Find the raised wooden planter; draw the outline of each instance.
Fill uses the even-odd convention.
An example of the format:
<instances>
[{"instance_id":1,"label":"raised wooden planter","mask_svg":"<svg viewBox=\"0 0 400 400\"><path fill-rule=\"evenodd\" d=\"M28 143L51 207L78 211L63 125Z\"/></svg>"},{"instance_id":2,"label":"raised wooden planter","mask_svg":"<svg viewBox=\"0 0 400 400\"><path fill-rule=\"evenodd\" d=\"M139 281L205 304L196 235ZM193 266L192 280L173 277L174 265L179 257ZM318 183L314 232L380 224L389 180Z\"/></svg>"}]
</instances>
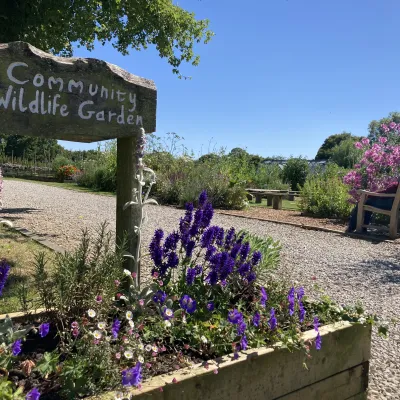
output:
<instances>
[{"instance_id":1,"label":"raised wooden planter","mask_svg":"<svg viewBox=\"0 0 400 400\"><path fill-rule=\"evenodd\" d=\"M211 362L208 370L201 365L181 370L172 374L162 375L145 382L140 390L132 389L132 400L265 400L273 399L286 400L357 400L366 399L371 341L371 328L347 323L339 323L319 328L322 339L322 349L318 352L314 347L311 351L311 358L307 359L303 351L290 352L286 349L278 348L267 348L251 349L241 354L239 360L233 360L232 356L226 356L215 362ZM115 398L115 392L98 395L92 399L110 400ZM315 331L310 331L303 334L303 340L315 339L316 335ZM176 377L177 383L171 382ZM218 374L213 373L218 368ZM304 361L308 369L303 366Z\"/></svg>"}]
</instances>

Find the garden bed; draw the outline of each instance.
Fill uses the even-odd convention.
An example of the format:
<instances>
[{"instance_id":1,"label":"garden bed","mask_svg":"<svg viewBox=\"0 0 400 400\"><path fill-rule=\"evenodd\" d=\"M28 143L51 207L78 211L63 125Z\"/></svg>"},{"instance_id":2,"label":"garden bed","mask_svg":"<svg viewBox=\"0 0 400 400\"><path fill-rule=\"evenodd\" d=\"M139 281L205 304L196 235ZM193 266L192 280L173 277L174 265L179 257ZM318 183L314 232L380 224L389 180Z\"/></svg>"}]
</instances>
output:
<instances>
[{"instance_id":1,"label":"garden bed","mask_svg":"<svg viewBox=\"0 0 400 400\"><path fill-rule=\"evenodd\" d=\"M310 358L306 358L304 352L297 350L291 352L283 348L266 348L250 349L244 352L235 360L233 355L223 357L206 365L200 364L193 368L186 368L177 372L153 378L143 384L141 390L136 389L132 390L133 398L138 400L151 398L155 399L194 400L227 400L245 398L255 400L280 399L305 399L309 400L323 398L324 400L361 399L365 397L368 384L368 374L371 345L371 328L358 324L338 323L319 328L325 346L321 351L311 350ZM301 335L304 341L315 339L315 332L309 331ZM103 400L116 399L116 392L96 397Z\"/></svg>"}]
</instances>

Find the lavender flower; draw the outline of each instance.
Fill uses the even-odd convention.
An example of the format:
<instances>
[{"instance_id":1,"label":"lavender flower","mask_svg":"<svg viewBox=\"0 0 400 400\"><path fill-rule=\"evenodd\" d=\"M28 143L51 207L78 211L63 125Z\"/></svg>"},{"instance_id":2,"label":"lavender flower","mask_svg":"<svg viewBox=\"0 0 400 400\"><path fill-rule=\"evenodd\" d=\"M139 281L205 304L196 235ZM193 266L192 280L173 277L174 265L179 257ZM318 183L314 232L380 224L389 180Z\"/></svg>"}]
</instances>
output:
<instances>
[{"instance_id":1,"label":"lavender flower","mask_svg":"<svg viewBox=\"0 0 400 400\"><path fill-rule=\"evenodd\" d=\"M202 266L199 265L198 264L195 268L196 275L201 275L203 271L203 270Z\"/></svg>"},{"instance_id":2,"label":"lavender flower","mask_svg":"<svg viewBox=\"0 0 400 400\"><path fill-rule=\"evenodd\" d=\"M292 316L294 312L295 302L295 291L294 287L292 287L289 292L289 293L287 297L289 302L289 312L290 316Z\"/></svg>"},{"instance_id":3,"label":"lavender flower","mask_svg":"<svg viewBox=\"0 0 400 400\"><path fill-rule=\"evenodd\" d=\"M179 258L175 252L170 252L168 256L166 267L169 268L174 268L178 266L179 262Z\"/></svg>"},{"instance_id":4,"label":"lavender flower","mask_svg":"<svg viewBox=\"0 0 400 400\"><path fill-rule=\"evenodd\" d=\"M239 274L242 276L244 276L250 272L251 266L249 263L243 263L238 269Z\"/></svg>"},{"instance_id":5,"label":"lavender flower","mask_svg":"<svg viewBox=\"0 0 400 400\"><path fill-rule=\"evenodd\" d=\"M252 271L248 274L247 279L248 283L250 283L256 280L256 275L254 271Z\"/></svg>"},{"instance_id":6,"label":"lavender flower","mask_svg":"<svg viewBox=\"0 0 400 400\"><path fill-rule=\"evenodd\" d=\"M315 316L313 321L314 329L317 332L320 330L318 329L320 324L319 325L319 321L318 316Z\"/></svg>"},{"instance_id":7,"label":"lavender flower","mask_svg":"<svg viewBox=\"0 0 400 400\"><path fill-rule=\"evenodd\" d=\"M214 255L217 250L215 246L209 245L211 246L208 246L205 256L205 258L208 262L210 260L213 255Z\"/></svg>"},{"instance_id":8,"label":"lavender flower","mask_svg":"<svg viewBox=\"0 0 400 400\"><path fill-rule=\"evenodd\" d=\"M299 320L301 323L304 322L306 311L305 311L303 303L300 300L299 302Z\"/></svg>"},{"instance_id":9,"label":"lavender flower","mask_svg":"<svg viewBox=\"0 0 400 400\"><path fill-rule=\"evenodd\" d=\"M167 297L167 294L164 292L160 290L159 289L153 297L153 301L156 303L158 303L163 304L165 301Z\"/></svg>"},{"instance_id":10,"label":"lavender flower","mask_svg":"<svg viewBox=\"0 0 400 400\"><path fill-rule=\"evenodd\" d=\"M186 272L186 281L187 285L192 285L196 276L196 269L194 268L188 268Z\"/></svg>"},{"instance_id":11,"label":"lavender flower","mask_svg":"<svg viewBox=\"0 0 400 400\"><path fill-rule=\"evenodd\" d=\"M236 243L233 247L230 253L230 254L232 258L236 259L237 256L240 251L241 247L242 247L240 243Z\"/></svg>"},{"instance_id":12,"label":"lavender flower","mask_svg":"<svg viewBox=\"0 0 400 400\"><path fill-rule=\"evenodd\" d=\"M266 307L266 302L268 299L268 297L266 291L264 287L261 287L261 296L260 303L262 307Z\"/></svg>"},{"instance_id":13,"label":"lavender flower","mask_svg":"<svg viewBox=\"0 0 400 400\"><path fill-rule=\"evenodd\" d=\"M216 232L216 243L218 246L222 246L223 245L224 235L224 229L220 227L219 227Z\"/></svg>"},{"instance_id":14,"label":"lavender flower","mask_svg":"<svg viewBox=\"0 0 400 400\"><path fill-rule=\"evenodd\" d=\"M315 343L315 346L317 350L320 350L322 345L322 340L319 332L318 332Z\"/></svg>"},{"instance_id":15,"label":"lavender flower","mask_svg":"<svg viewBox=\"0 0 400 400\"><path fill-rule=\"evenodd\" d=\"M241 257L242 261L246 260L249 254L250 250L250 246L248 242L246 242L246 243L242 245L240 252Z\"/></svg>"},{"instance_id":16,"label":"lavender flower","mask_svg":"<svg viewBox=\"0 0 400 400\"><path fill-rule=\"evenodd\" d=\"M215 307L214 303L215 302L211 301L207 303L207 306L206 306L209 311L213 311Z\"/></svg>"},{"instance_id":17,"label":"lavender flower","mask_svg":"<svg viewBox=\"0 0 400 400\"><path fill-rule=\"evenodd\" d=\"M118 335L120 328L121 323L120 322L118 319L116 319L113 321L112 330L112 334L115 339L119 336Z\"/></svg>"},{"instance_id":18,"label":"lavender flower","mask_svg":"<svg viewBox=\"0 0 400 400\"><path fill-rule=\"evenodd\" d=\"M248 343L246 335L243 335L240 342L241 350L244 351L248 348Z\"/></svg>"},{"instance_id":19,"label":"lavender flower","mask_svg":"<svg viewBox=\"0 0 400 400\"><path fill-rule=\"evenodd\" d=\"M192 226L189 231L190 236L194 237L195 236L199 233L200 227L202 221L203 215L203 210L201 209L197 209L194 216L194 220Z\"/></svg>"},{"instance_id":20,"label":"lavender flower","mask_svg":"<svg viewBox=\"0 0 400 400\"><path fill-rule=\"evenodd\" d=\"M237 328L237 335L240 336L244 335L245 331L247 327L247 325L243 320L239 322Z\"/></svg>"},{"instance_id":21,"label":"lavender flower","mask_svg":"<svg viewBox=\"0 0 400 400\"><path fill-rule=\"evenodd\" d=\"M207 197L207 193L206 190L203 190L199 196L198 203L199 201L199 206L200 208L204 206L206 204L208 196Z\"/></svg>"},{"instance_id":22,"label":"lavender flower","mask_svg":"<svg viewBox=\"0 0 400 400\"><path fill-rule=\"evenodd\" d=\"M162 265L163 254L163 250L161 246L161 241L164 235L164 232L160 229L159 229L155 231L155 232L149 247L150 254L153 261L156 266L159 267Z\"/></svg>"},{"instance_id":23,"label":"lavender flower","mask_svg":"<svg viewBox=\"0 0 400 400\"><path fill-rule=\"evenodd\" d=\"M260 251L255 251L252 256L252 261L251 261L253 266L255 266L261 261L262 255Z\"/></svg>"},{"instance_id":24,"label":"lavender flower","mask_svg":"<svg viewBox=\"0 0 400 400\"><path fill-rule=\"evenodd\" d=\"M34 388L28 392L25 398L27 400L39 400L40 396L40 393L36 387Z\"/></svg>"},{"instance_id":25,"label":"lavender flower","mask_svg":"<svg viewBox=\"0 0 400 400\"><path fill-rule=\"evenodd\" d=\"M275 316L275 309L273 308L271 308L270 313L269 326L271 330L275 330L277 326L277 320Z\"/></svg>"},{"instance_id":26,"label":"lavender flower","mask_svg":"<svg viewBox=\"0 0 400 400\"><path fill-rule=\"evenodd\" d=\"M195 245L195 241L191 240L187 242L186 249L186 257L190 258L191 257L192 257L193 252Z\"/></svg>"},{"instance_id":27,"label":"lavender flower","mask_svg":"<svg viewBox=\"0 0 400 400\"><path fill-rule=\"evenodd\" d=\"M48 323L42 323L39 327L39 333L42 338L46 336L49 332L50 324Z\"/></svg>"},{"instance_id":28,"label":"lavender flower","mask_svg":"<svg viewBox=\"0 0 400 400\"><path fill-rule=\"evenodd\" d=\"M235 229L233 227L228 230L228 231L225 238L225 250L228 250L232 245L234 239L235 233Z\"/></svg>"},{"instance_id":29,"label":"lavender flower","mask_svg":"<svg viewBox=\"0 0 400 400\"><path fill-rule=\"evenodd\" d=\"M141 363L137 362L134 368L128 368L122 371L122 385L127 387L128 386L134 386L138 387L142 380L141 369Z\"/></svg>"},{"instance_id":30,"label":"lavender flower","mask_svg":"<svg viewBox=\"0 0 400 400\"><path fill-rule=\"evenodd\" d=\"M297 298L299 302L301 301L304 296L305 292L304 294L304 289L305 288L301 287L297 289Z\"/></svg>"},{"instance_id":31,"label":"lavender flower","mask_svg":"<svg viewBox=\"0 0 400 400\"><path fill-rule=\"evenodd\" d=\"M179 241L179 235L177 232L173 232L167 236L164 243L164 252L173 251L171 250L176 250L178 241Z\"/></svg>"},{"instance_id":32,"label":"lavender flower","mask_svg":"<svg viewBox=\"0 0 400 400\"><path fill-rule=\"evenodd\" d=\"M238 324L243 321L243 314L238 311L236 308L228 313L228 321L233 324Z\"/></svg>"},{"instance_id":33,"label":"lavender flower","mask_svg":"<svg viewBox=\"0 0 400 400\"><path fill-rule=\"evenodd\" d=\"M260 319L260 314L257 312L256 312L253 317L253 321L252 319L253 324L255 327L259 327Z\"/></svg>"},{"instance_id":34,"label":"lavender flower","mask_svg":"<svg viewBox=\"0 0 400 400\"><path fill-rule=\"evenodd\" d=\"M1 259L3 260L0 260L0 296L1 296L7 279L9 274L10 268L10 266L5 259Z\"/></svg>"},{"instance_id":35,"label":"lavender flower","mask_svg":"<svg viewBox=\"0 0 400 400\"><path fill-rule=\"evenodd\" d=\"M211 203L207 202L203 208L202 219L201 224L201 228L203 229L207 228L210 224L213 217L214 211Z\"/></svg>"},{"instance_id":36,"label":"lavender flower","mask_svg":"<svg viewBox=\"0 0 400 400\"><path fill-rule=\"evenodd\" d=\"M21 345L22 341L23 340L19 339L15 341L12 346L12 354L15 356L19 355L21 352Z\"/></svg>"}]
</instances>

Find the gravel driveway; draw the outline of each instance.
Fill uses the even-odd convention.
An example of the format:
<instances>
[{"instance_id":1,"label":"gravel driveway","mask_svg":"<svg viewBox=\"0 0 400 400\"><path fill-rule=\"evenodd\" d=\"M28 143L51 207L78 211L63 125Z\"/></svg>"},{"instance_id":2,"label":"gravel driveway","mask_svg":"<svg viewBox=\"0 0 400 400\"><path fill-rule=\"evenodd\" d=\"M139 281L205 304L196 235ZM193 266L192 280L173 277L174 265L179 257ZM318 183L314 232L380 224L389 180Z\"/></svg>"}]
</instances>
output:
<instances>
[{"instance_id":1,"label":"gravel driveway","mask_svg":"<svg viewBox=\"0 0 400 400\"><path fill-rule=\"evenodd\" d=\"M375 243L324 232L310 231L283 225L223 215L216 215L214 222L226 227L244 228L258 235L269 235L281 242L283 246L281 267L282 272L290 271L292 279L310 287L316 282L334 299L342 304L351 303L361 299L367 309L380 315L388 321L400 316L400 246L388 243ZM36 183L6 180L4 191L4 209L0 214L14 221L16 225L31 230L68 249L72 248L77 244L81 228L85 227L92 228L106 220L110 222L111 229L115 229L115 198L56 188ZM370 399L400 399L400 326L390 328L390 338L386 340L373 336L373 354L370 373ZM148 207L149 221L144 230L144 242L147 246L154 228L161 227L168 231L174 229L182 212L172 207Z\"/></svg>"}]
</instances>

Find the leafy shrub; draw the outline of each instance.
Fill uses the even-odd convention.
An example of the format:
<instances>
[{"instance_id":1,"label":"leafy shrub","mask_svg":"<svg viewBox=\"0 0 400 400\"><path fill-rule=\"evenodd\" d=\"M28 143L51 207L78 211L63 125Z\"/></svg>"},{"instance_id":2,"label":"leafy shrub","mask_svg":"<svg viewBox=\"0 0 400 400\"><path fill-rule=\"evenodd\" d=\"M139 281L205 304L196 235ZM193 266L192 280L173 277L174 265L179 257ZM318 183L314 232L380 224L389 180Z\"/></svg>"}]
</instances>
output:
<instances>
[{"instance_id":1,"label":"leafy shrub","mask_svg":"<svg viewBox=\"0 0 400 400\"><path fill-rule=\"evenodd\" d=\"M331 160L341 167L344 168L353 168L355 164L356 164L361 160L362 156L362 151L355 147L355 140L352 138L343 141L337 146L332 149L332 153Z\"/></svg>"},{"instance_id":2,"label":"leafy shrub","mask_svg":"<svg viewBox=\"0 0 400 400\"><path fill-rule=\"evenodd\" d=\"M342 183L342 179L344 172L335 164L328 164L325 171L309 175L301 191L301 198L299 204L300 209L305 213L319 217L348 219L352 206L348 200L348 186Z\"/></svg>"},{"instance_id":3,"label":"leafy shrub","mask_svg":"<svg viewBox=\"0 0 400 400\"><path fill-rule=\"evenodd\" d=\"M59 155L57 156L56 156L52 162L52 166L53 172L57 175L60 168L61 167L67 165L73 165L73 162L69 159L66 157Z\"/></svg>"},{"instance_id":4,"label":"leafy shrub","mask_svg":"<svg viewBox=\"0 0 400 400\"><path fill-rule=\"evenodd\" d=\"M304 184L306 180L309 173L309 166L308 161L302 158L290 158L285 165L282 172L282 177L284 182L290 184L292 190L299 190Z\"/></svg>"},{"instance_id":5,"label":"leafy shrub","mask_svg":"<svg viewBox=\"0 0 400 400\"><path fill-rule=\"evenodd\" d=\"M290 189L290 184L282 182L282 172L280 167L276 164L259 164L252 172L250 178L248 187L254 188L265 189L288 190Z\"/></svg>"}]
</instances>

